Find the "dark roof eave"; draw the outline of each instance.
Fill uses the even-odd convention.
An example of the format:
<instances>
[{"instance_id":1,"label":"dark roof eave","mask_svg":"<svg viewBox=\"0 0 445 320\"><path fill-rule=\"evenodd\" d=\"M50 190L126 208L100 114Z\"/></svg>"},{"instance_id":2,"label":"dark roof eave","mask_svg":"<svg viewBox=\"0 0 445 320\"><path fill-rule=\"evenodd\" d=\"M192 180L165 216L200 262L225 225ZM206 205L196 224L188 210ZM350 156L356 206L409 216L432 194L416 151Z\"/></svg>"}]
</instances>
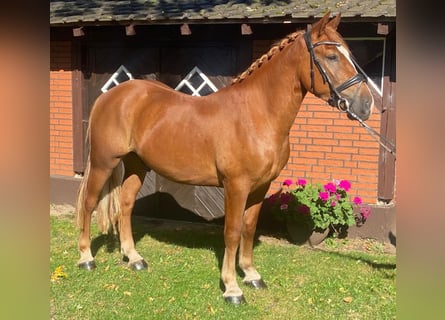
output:
<instances>
[{"instance_id":1,"label":"dark roof eave","mask_svg":"<svg viewBox=\"0 0 445 320\"><path fill-rule=\"evenodd\" d=\"M84 21L56 22L50 23L50 27L69 27L92 26L114 26L134 24L135 25L181 25L185 23L192 24L235 24L248 23L252 24L285 23L312 23L319 17L301 17L297 18L287 17L269 18L265 18L243 19L231 19L227 18L217 19L169 19L147 20L136 20L132 19L124 20L115 20L101 21L97 20L93 21ZM396 22L396 16L356 16L354 17L342 17L342 22Z\"/></svg>"}]
</instances>

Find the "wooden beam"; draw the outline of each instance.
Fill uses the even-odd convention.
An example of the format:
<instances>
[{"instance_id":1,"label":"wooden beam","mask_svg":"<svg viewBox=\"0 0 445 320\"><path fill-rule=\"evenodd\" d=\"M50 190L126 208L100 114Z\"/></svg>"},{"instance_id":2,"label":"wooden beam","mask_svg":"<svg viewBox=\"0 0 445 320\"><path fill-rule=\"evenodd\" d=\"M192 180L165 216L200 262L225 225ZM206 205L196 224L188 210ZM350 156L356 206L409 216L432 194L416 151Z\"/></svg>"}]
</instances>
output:
<instances>
[{"instance_id":1,"label":"wooden beam","mask_svg":"<svg viewBox=\"0 0 445 320\"><path fill-rule=\"evenodd\" d=\"M77 41L73 41L72 58L72 101L73 123L73 169L75 173L80 174L84 172L85 166L85 158L86 158L84 148L85 135L84 112L85 97L84 94L84 76L82 71L81 54L81 44Z\"/></svg>"},{"instance_id":2,"label":"wooden beam","mask_svg":"<svg viewBox=\"0 0 445 320\"><path fill-rule=\"evenodd\" d=\"M395 156L382 147L380 147L379 158L378 192L378 200L388 203L394 199L395 173ZM389 81L389 77L385 77L384 82L384 102L383 100L384 109L381 120L380 134L388 140L392 142L396 145L396 104L395 100L396 84Z\"/></svg>"}]
</instances>

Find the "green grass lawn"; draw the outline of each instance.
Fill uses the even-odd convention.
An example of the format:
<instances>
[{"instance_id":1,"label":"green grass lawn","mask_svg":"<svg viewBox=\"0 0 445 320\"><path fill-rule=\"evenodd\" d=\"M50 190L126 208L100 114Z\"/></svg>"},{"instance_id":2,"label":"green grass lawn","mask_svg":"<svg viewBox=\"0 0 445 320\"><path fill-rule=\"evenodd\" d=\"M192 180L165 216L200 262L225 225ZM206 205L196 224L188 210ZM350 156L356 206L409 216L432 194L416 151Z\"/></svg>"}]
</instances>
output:
<instances>
[{"instance_id":1,"label":"green grass lawn","mask_svg":"<svg viewBox=\"0 0 445 320\"><path fill-rule=\"evenodd\" d=\"M149 271L135 272L127 268L119 251L119 244L115 237L100 235L93 222L93 241L92 246L98 268L91 272L78 269L76 263L78 258L77 243L78 231L74 228L72 215L50 216L51 230L50 267L50 304L52 319L256 319L396 319L396 259L394 254L385 254L377 245L366 251L345 250L346 240L330 240L323 246L323 250L293 245L283 241L258 240L254 249L256 265L268 286L268 290L256 290L242 286L247 301L247 305L235 306L224 303L220 282L220 269L224 247L221 226L194 226L188 223L178 227L169 227L138 219L133 231L137 249L149 264Z\"/></svg>"}]
</instances>

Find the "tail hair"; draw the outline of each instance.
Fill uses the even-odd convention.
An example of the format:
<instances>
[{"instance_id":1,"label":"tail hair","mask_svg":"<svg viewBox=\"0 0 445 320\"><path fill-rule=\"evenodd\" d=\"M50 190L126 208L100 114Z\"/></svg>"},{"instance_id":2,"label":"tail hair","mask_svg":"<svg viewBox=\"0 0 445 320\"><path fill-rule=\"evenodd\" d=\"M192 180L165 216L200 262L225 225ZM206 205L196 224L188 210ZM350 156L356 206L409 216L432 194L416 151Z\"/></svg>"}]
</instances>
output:
<instances>
[{"instance_id":1,"label":"tail hair","mask_svg":"<svg viewBox=\"0 0 445 320\"><path fill-rule=\"evenodd\" d=\"M123 178L123 164L121 161L118 166L114 169L112 174L105 185L100 195L98 204L96 209L97 213L97 218L99 229L102 233L107 233L112 229L115 234L117 233L116 227L118 223L120 214L121 213L120 206L119 197L120 199L121 186Z\"/></svg>"}]
</instances>

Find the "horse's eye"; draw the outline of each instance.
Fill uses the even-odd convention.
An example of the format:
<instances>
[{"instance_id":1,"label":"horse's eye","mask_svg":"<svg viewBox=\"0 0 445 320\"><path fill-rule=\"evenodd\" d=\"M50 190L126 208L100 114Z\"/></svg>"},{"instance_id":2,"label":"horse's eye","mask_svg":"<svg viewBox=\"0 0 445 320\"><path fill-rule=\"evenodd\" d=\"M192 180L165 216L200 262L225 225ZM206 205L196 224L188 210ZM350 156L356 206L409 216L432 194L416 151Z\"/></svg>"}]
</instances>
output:
<instances>
[{"instance_id":1,"label":"horse's eye","mask_svg":"<svg viewBox=\"0 0 445 320\"><path fill-rule=\"evenodd\" d=\"M327 59L331 61L337 61L338 59L338 55L334 54L329 54L331 55L327 55Z\"/></svg>"}]
</instances>

